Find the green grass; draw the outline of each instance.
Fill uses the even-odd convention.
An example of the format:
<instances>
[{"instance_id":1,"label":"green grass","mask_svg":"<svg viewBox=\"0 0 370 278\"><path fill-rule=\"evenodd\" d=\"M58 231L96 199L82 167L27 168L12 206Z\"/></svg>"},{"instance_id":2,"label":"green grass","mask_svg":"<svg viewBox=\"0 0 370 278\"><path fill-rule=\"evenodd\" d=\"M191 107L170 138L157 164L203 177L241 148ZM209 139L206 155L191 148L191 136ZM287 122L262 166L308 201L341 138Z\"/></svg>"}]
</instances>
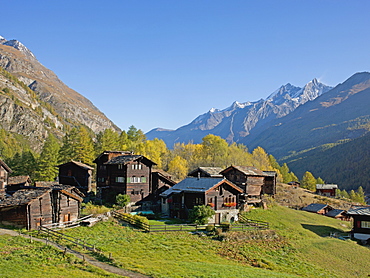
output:
<instances>
[{"instance_id":1,"label":"green grass","mask_svg":"<svg viewBox=\"0 0 370 278\"><path fill-rule=\"evenodd\" d=\"M50 246L34 241L31 244L29 240L18 236L16 237L6 235L2 235L0 238L0 277L18 278L39 277L59 277L63 278L74 277L120 277L106 272L85 263L78 259L74 256L67 254L64 256L62 252Z\"/></svg>"},{"instance_id":2,"label":"green grass","mask_svg":"<svg viewBox=\"0 0 370 278\"><path fill-rule=\"evenodd\" d=\"M111 252L113 259L111 263L119 267L139 272L156 278L163 277L169 278L176 277L215 277L219 278L260 277L367 277L370 273L370 265L368 261L370 254L370 249L359 245L352 241L345 241L335 238L328 237L330 233L344 234L350 230L351 223L342 221L302 211L295 210L279 206L275 206L267 210L257 209L246 214L247 218L270 222L271 231L263 231L233 232L221 235L223 242L212 237L195 235L185 232L153 233L140 232L112 221L99 223L93 227L81 227L64 231L68 234L83 239L90 244L94 244L103 251L102 259L106 261ZM84 271L78 268L81 264L77 262L74 265L77 277L77 271ZM59 266L54 263L54 269Z\"/></svg>"},{"instance_id":3,"label":"green grass","mask_svg":"<svg viewBox=\"0 0 370 278\"><path fill-rule=\"evenodd\" d=\"M184 232L158 233L141 233L113 222L100 223L92 228L83 227L66 231L71 235L85 238L90 244L95 244L107 254L112 253L115 265L156 277L316 277L366 277L370 272L370 266L366 258L370 257L370 250L353 242L328 237L331 232L344 233L350 230L351 223L342 221L302 211L298 211L283 207L276 206L268 210L256 209L247 214L248 218L269 222L273 231L267 232L234 232L227 235L224 241L216 240L206 236L202 237ZM152 220L151 224L159 224Z\"/></svg>"}]
</instances>

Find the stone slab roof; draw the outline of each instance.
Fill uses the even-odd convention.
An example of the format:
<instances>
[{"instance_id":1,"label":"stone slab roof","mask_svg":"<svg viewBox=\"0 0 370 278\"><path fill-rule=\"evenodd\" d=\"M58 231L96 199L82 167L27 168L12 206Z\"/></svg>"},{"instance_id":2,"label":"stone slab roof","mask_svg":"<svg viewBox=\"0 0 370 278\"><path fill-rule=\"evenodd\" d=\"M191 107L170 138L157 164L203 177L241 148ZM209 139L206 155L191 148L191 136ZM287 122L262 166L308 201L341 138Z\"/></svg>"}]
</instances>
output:
<instances>
[{"instance_id":1,"label":"stone slab roof","mask_svg":"<svg viewBox=\"0 0 370 278\"><path fill-rule=\"evenodd\" d=\"M370 206L352 206L347 212L348 215L365 215L370 216Z\"/></svg>"}]
</instances>

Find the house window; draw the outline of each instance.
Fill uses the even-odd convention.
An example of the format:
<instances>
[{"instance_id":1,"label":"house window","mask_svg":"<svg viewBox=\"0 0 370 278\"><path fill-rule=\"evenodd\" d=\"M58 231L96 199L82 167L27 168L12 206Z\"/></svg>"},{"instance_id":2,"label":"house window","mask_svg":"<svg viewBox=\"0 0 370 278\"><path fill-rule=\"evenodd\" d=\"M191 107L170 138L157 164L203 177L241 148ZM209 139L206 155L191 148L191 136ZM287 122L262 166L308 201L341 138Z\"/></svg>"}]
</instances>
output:
<instances>
[{"instance_id":1,"label":"house window","mask_svg":"<svg viewBox=\"0 0 370 278\"><path fill-rule=\"evenodd\" d=\"M142 165L140 164L132 164L132 169L135 170L141 170L142 169Z\"/></svg>"},{"instance_id":2,"label":"house window","mask_svg":"<svg viewBox=\"0 0 370 278\"><path fill-rule=\"evenodd\" d=\"M70 199L68 195L67 197L67 205L69 208L70 204Z\"/></svg>"},{"instance_id":3,"label":"house window","mask_svg":"<svg viewBox=\"0 0 370 278\"><path fill-rule=\"evenodd\" d=\"M116 182L119 183L124 183L125 182L125 178L123 177L116 177Z\"/></svg>"},{"instance_id":4,"label":"house window","mask_svg":"<svg viewBox=\"0 0 370 278\"><path fill-rule=\"evenodd\" d=\"M365 228L370 229L370 221L361 221L361 228Z\"/></svg>"},{"instance_id":5,"label":"house window","mask_svg":"<svg viewBox=\"0 0 370 278\"><path fill-rule=\"evenodd\" d=\"M120 171L121 170L123 169L123 164L118 164L117 167Z\"/></svg>"},{"instance_id":6,"label":"house window","mask_svg":"<svg viewBox=\"0 0 370 278\"><path fill-rule=\"evenodd\" d=\"M100 167L100 170L106 170L106 166L104 165L100 165L99 169Z\"/></svg>"},{"instance_id":7,"label":"house window","mask_svg":"<svg viewBox=\"0 0 370 278\"><path fill-rule=\"evenodd\" d=\"M67 176L72 176L72 170L68 170Z\"/></svg>"},{"instance_id":8,"label":"house window","mask_svg":"<svg viewBox=\"0 0 370 278\"><path fill-rule=\"evenodd\" d=\"M195 197L195 205L202 205L202 198L197 197L196 199Z\"/></svg>"}]
</instances>

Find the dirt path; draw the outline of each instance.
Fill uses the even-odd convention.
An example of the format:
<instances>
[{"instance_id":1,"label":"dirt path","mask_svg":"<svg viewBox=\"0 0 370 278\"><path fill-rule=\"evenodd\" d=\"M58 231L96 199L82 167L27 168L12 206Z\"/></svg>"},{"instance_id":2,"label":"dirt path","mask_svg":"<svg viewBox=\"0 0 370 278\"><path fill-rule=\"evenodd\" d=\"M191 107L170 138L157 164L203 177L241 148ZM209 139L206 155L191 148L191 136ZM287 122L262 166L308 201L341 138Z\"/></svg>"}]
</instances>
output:
<instances>
[{"instance_id":1,"label":"dirt path","mask_svg":"<svg viewBox=\"0 0 370 278\"><path fill-rule=\"evenodd\" d=\"M101 262L90 256L67 248L66 247L47 240L38 238L32 237L32 240L38 241L47 244L51 245L57 248L62 251L65 251L69 253L74 255L80 259L85 261L90 264L102 269L108 272L126 277L133 278L151 278L148 276L138 273L112 266L108 264ZM24 235L12 230L4 229L0 228L0 235L23 236L21 237L30 238L30 236Z\"/></svg>"}]
</instances>

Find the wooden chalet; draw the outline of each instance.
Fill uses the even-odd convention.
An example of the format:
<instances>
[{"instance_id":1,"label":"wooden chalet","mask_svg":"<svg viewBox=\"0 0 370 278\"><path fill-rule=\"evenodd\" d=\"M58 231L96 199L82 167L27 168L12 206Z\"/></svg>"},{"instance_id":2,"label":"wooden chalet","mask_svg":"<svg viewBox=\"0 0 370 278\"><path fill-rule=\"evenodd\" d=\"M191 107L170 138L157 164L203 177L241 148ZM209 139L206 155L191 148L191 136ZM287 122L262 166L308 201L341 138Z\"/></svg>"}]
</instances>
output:
<instances>
[{"instance_id":1,"label":"wooden chalet","mask_svg":"<svg viewBox=\"0 0 370 278\"><path fill-rule=\"evenodd\" d=\"M239 187L243 190L243 194L240 199L248 204L258 204L262 202L261 198L262 190L265 180L266 174L262 171L254 167L250 166L233 166L233 165L220 172L224 177Z\"/></svg>"},{"instance_id":2,"label":"wooden chalet","mask_svg":"<svg viewBox=\"0 0 370 278\"><path fill-rule=\"evenodd\" d=\"M198 168L192 171L188 174L188 176L195 177L199 177L204 178L202 177L213 178L221 178L224 176L221 174L220 173L223 169L219 167L198 167Z\"/></svg>"},{"instance_id":3,"label":"wooden chalet","mask_svg":"<svg viewBox=\"0 0 370 278\"><path fill-rule=\"evenodd\" d=\"M94 161L97 165L97 174L96 172L97 188L100 191L101 199L111 202L115 202L115 197L119 194L126 194L130 196L131 202L136 203L146 198L149 194L153 192L151 180L152 178L152 167L157 164L142 155L135 155L131 152L117 152L105 151L97 157Z\"/></svg>"},{"instance_id":4,"label":"wooden chalet","mask_svg":"<svg viewBox=\"0 0 370 278\"><path fill-rule=\"evenodd\" d=\"M295 181L288 182L288 185L291 185L293 187L300 187L300 182L296 181Z\"/></svg>"},{"instance_id":5,"label":"wooden chalet","mask_svg":"<svg viewBox=\"0 0 370 278\"><path fill-rule=\"evenodd\" d=\"M187 220L189 211L196 205L207 205L211 207L215 210L215 216L209 223L220 223L226 221L232 221L237 219L238 211L239 197L243 190L229 181L223 178L199 178L189 177L175 185L161 194L162 200L162 213L171 217L174 217Z\"/></svg>"},{"instance_id":6,"label":"wooden chalet","mask_svg":"<svg viewBox=\"0 0 370 278\"><path fill-rule=\"evenodd\" d=\"M316 194L329 197L335 197L336 195L336 190L338 189L338 185L336 184L316 184Z\"/></svg>"},{"instance_id":7,"label":"wooden chalet","mask_svg":"<svg viewBox=\"0 0 370 278\"><path fill-rule=\"evenodd\" d=\"M321 204L313 203L307 206L302 208L302 210L309 212L325 215L330 211L334 209L330 206L325 204Z\"/></svg>"},{"instance_id":8,"label":"wooden chalet","mask_svg":"<svg viewBox=\"0 0 370 278\"><path fill-rule=\"evenodd\" d=\"M9 174L13 173L12 172L12 171L8 165L2 160L0 158L0 199L5 198L6 194L6 189L9 179Z\"/></svg>"},{"instance_id":9,"label":"wooden chalet","mask_svg":"<svg viewBox=\"0 0 370 278\"><path fill-rule=\"evenodd\" d=\"M12 195L0 200L0 223L30 230L37 229L37 226L54 223L60 223L77 220L79 216L82 199L78 196L71 193L71 189L60 185L52 188L38 188L32 187L25 189L19 189Z\"/></svg>"},{"instance_id":10,"label":"wooden chalet","mask_svg":"<svg viewBox=\"0 0 370 278\"><path fill-rule=\"evenodd\" d=\"M58 180L60 184L71 185L76 187L85 194L92 191L92 175L93 167L80 162L75 161L71 161L57 166L59 169Z\"/></svg>"},{"instance_id":11,"label":"wooden chalet","mask_svg":"<svg viewBox=\"0 0 370 278\"><path fill-rule=\"evenodd\" d=\"M353 218L353 227L351 231L351 234L353 238L364 241L370 241L370 206L353 206L347 211L347 215Z\"/></svg>"},{"instance_id":12,"label":"wooden chalet","mask_svg":"<svg viewBox=\"0 0 370 278\"><path fill-rule=\"evenodd\" d=\"M350 219L351 218L347 215L345 210L338 209L334 209L329 211L324 215L326 216L345 221L349 221Z\"/></svg>"}]
</instances>

